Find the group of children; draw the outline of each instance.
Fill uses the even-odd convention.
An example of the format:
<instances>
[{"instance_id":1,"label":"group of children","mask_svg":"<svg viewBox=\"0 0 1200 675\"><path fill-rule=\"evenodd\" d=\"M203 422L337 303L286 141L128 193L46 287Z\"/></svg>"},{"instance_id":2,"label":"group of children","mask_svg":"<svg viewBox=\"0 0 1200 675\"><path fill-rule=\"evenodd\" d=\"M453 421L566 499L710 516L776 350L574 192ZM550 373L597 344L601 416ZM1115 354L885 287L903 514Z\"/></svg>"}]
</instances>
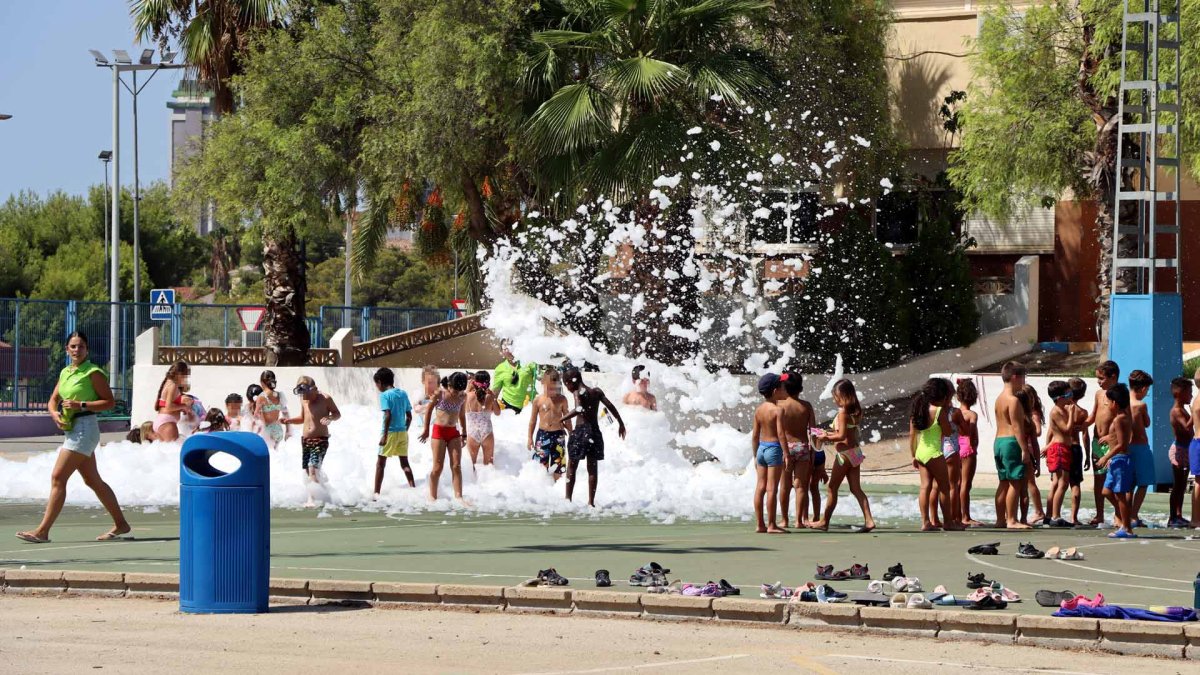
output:
<instances>
[{"instance_id":1,"label":"group of children","mask_svg":"<svg viewBox=\"0 0 1200 675\"><path fill-rule=\"evenodd\" d=\"M781 374L768 373L760 378L757 389L764 399L755 411L751 439L757 476L754 504L758 532L779 534L788 532L789 491L794 488L796 509L794 527L827 530L838 500L841 483L845 480L863 512L864 524L857 531L868 532L876 528L868 499L860 484L860 472L864 457L859 441L863 414L855 388L848 379L840 379L832 386L832 397L839 410L830 430L816 427L813 406L799 397L803 390L802 376L799 372L788 371ZM820 511L819 486L826 473L826 446L833 449L832 471L828 477L828 492L824 513ZM814 506L812 520L805 520L810 498Z\"/></svg>"},{"instance_id":2,"label":"group of children","mask_svg":"<svg viewBox=\"0 0 1200 675\"><path fill-rule=\"evenodd\" d=\"M1140 369L1129 374L1128 384L1119 384L1120 366L1108 360L1096 369L1097 390L1090 412L1082 404L1088 386L1082 379L1056 380L1048 384L1049 414L1036 390L1026 383L1025 366L1012 361L1001 369L1004 389L996 399L994 456L999 482L995 497L998 528L1083 527L1078 517L1085 471L1092 470L1096 514L1087 526L1104 526L1106 501L1115 509L1113 538L1134 537L1133 528L1145 526L1139 513L1149 487L1157 482L1147 430L1151 423L1145 399L1154 381ZM790 527L827 529L844 478L863 510L863 532L874 529L869 502L860 485L862 410L852 383L842 378L831 389L838 413L829 430L816 426L812 406L798 396L803 390L801 374L790 372L763 375L757 388L764 399L755 412L751 442L758 476L754 502L758 533L785 533L788 527L789 491L795 490L796 517ZM956 531L984 525L971 517L971 495L979 452L978 391L973 379L930 378L912 399L909 416L909 452L921 479L918 503L923 531ZM1174 440L1168 454L1173 470L1169 527L1200 527L1200 489L1193 490L1191 520L1182 517L1188 476L1200 474L1200 438L1196 438L1194 421L1200 413L1200 401L1193 402L1193 382L1180 376L1170 382L1174 404L1169 414ZM835 450L824 514L819 509L819 483L825 479L825 446ZM1043 458L1053 479L1045 503L1036 482ZM1071 520L1062 517L1068 490L1071 495ZM814 505L812 520L805 520L810 499Z\"/></svg>"}]
</instances>

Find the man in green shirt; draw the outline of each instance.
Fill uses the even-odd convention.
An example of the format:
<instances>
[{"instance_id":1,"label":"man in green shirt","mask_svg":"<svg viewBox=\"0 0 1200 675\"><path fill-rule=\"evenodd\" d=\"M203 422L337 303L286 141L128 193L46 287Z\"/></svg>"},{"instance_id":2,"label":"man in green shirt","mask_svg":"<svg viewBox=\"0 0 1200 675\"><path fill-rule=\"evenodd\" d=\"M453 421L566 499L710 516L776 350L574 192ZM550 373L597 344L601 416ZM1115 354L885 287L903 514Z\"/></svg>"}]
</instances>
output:
<instances>
[{"instance_id":1,"label":"man in green shirt","mask_svg":"<svg viewBox=\"0 0 1200 675\"><path fill-rule=\"evenodd\" d=\"M508 341L503 341L500 346L504 359L495 369L493 379L493 391L497 393L502 408L510 409L519 414L528 401L533 400L537 395L535 384L537 376L537 364L522 364L514 358Z\"/></svg>"}]
</instances>

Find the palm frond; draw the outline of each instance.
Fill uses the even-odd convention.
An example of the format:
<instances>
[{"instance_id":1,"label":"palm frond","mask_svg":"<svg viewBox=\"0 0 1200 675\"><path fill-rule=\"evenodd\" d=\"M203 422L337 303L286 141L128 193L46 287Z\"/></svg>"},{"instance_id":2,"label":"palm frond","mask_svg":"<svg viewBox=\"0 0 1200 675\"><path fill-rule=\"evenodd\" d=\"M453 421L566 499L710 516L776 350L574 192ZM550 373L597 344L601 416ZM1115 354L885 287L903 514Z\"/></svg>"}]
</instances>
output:
<instances>
[{"instance_id":1,"label":"palm frond","mask_svg":"<svg viewBox=\"0 0 1200 675\"><path fill-rule=\"evenodd\" d=\"M600 142L610 131L613 106L606 95L587 81L563 86L536 110L528 123L528 131L532 140L542 153L548 155L574 151Z\"/></svg>"},{"instance_id":2,"label":"palm frond","mask_svg":"<svg viewBox=\"0 0 1200 675\"><path fill-rule=\"evenodd\" d=\"M130 6L130 13L133 23L135 37L138 42L155 40L170 21L171 16L175 3L171 0L133 0Z\"/></svg>"},{"instance_id":3,"label":"palm frond","mask_svg":"<svg viewBox=\"0 0 1200 675\"><path fill-rule=\"evenodd\" d=\"M361 279L373 269L379 253L385 245L389 225L392 200L382 195L376 195L369 199L363 218L356 223L352 233L352 250L351 261L352 271L356 278Z\"/></svg>"},{"instance_id":4,"label":"palm frond","mask_svg":"<svg viewBox=\"0 0 1200 675\"><path fill-rule=\"evenodd\" d=\"M758 62L750 51L739 54L714 54L689 65L692 85L697 95L702 101L719 94L725 101L734 104L765 100L769 98L774 84L768 64Z\"/></svg>"},{"instance_id":5,"label":"palm frond","mask_svg":"<svg viewBox=\"0 0 1200 675\"><path fill-rule=\"evenodd\" d=\"M614 62L606 69L602 76L608 83L616 99L634 97L646 100L661 97L687 83L687 73L676 65L646 56L639 56Z\"/></svg>"},{"instance_id":6,"label":"palm frond","mask_svg":"<svg viewBox=\"0 0 1200 675\"><path fill-rule=\"evenodd\" d=\"M595 37L593 33L571 30L550 29L539 31L533 35L532 40L535 44L544 45L551 48L564 46L587 47L589 40Z\"/></svg>"}]
</instances>

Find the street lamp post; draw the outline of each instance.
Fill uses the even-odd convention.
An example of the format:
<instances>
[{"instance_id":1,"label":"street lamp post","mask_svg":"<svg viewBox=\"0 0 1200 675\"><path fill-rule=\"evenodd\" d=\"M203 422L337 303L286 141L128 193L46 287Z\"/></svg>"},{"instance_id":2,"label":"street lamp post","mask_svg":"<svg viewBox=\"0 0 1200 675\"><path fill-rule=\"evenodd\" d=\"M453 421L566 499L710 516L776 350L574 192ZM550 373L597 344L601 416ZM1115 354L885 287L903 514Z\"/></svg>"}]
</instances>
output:
<instances>
[{"instance_id":1,"label":"street lamp post","mask_svg":"<svg viewBox=\"0 0 1200 675\"><path fill-rule=\"evenodd\" d=\"M12 118L12 114L0 114L0 121L2 121L7 120Z\"/></svg>"},{"instance_id":2,"label":"street lamp post","mask_svg":"<svg viewBox=\"0 0 1200 675\"><path fill-rule=\"evenodd\" d=\"M113 50L113 62L98 50L93 49L88 52L93 56L96 66L111 69L113 77L113 140L112 226L110 296L110 339L109 372L110 378L115 378L119 365L117 357L119 332L119 242L120 238L119 165L120 156L119 111L120 88L124 86L133 95L134 157L135 187L134 204L134 244L133 259L134 279L133 300L137 303L140 284L138 202L141 187L137 184L137 96L159 70L185 68L185 64L173 64L175 53L164 52L160 63L153 63L153 50L143 50L138 63L133 62L126 50L118 49ZM141 87L137 87L136 72L146 70L153 71ZM133 86L126 85L121 76L125 72L133 73ZM135 331L137 318L137 307L135 303Z\"/></svg>"},{"instance_id":3,"label":"street lamp post","mask_svg":"<svg viewBox=\"0 0 1200 675\"><path fill-rule=\"evenodd\" d=\"M103 237L105 248L104 258L106 267L105 278L107 284L109 280L110 270L108 266L109 252L109 213L108 209L109 189L109 163L111 162L113 153L111 150L104 150L99 153L98 157L104 167L104 178L105 182L104 201L104 235Z\"/></svg>"}]
</instances>

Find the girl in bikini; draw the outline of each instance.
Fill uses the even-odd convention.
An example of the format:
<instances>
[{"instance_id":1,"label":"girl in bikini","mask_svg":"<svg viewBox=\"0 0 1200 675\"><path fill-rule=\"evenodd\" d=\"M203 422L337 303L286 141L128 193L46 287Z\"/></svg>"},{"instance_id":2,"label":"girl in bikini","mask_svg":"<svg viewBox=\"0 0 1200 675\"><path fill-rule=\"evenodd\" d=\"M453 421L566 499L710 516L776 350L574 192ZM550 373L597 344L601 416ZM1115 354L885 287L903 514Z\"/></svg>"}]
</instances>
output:
<instances>
[{"instance_id":1,"label":"girl in bikini","mask_svg":"<svg viewBox=\"0 0 1200 675\"><path fill-rule=\"evenodd\" d=\"M275 449L284 438L286 433L285 427L281 420L284 407L281 396L276 390L277 386L276 377L273 371L267 370L260 375L260 383L263 390L256 400L256 416L260 418L262 426L260 434L271 449Z\"/></svg>"},{"instance_id":2,"label":"girl in bikini","mask_svg":"<svg viewBox=\"0 0 1200 675\"><path fill-rule=\"evenodd\" d=\"M257 399L262 394L263 390L261 386L257 384L252 384L247 387L245 400L250 403L243 408L242 415L241 430L257 434L261 434L262 428L261 417L257 410Z\"/></svg>"},{"instance_id":3,"label":"girl in bikini","mask_svg":"<svg viewBox=\"0 0 1200 675\"><path fill-rule=\"evenodd\" d=\"M484 465L492 465L494 460L494 446L495 442L491 417L500 415L501 409L494 394L490 389L491 379L489 372L483 370L476 372L471 382L472 395L468 395L465 405L465 415L467 446L474 469L481 447Z\"/></svg>"},{"instance_id":4,"label":"girl in bikini","mask_svg":"<svg viewBox=\"0 0 1200 675\"><path fill-rule=\"evenodd\" d=\"M976 471L977 451L979 442L978 429L978 414L971 409L977 404L979 395L973 380L968 378L958 379L956 393L959 403L959 413L961 420L959 427L959 457L961 462L959 496L962 524L968 527L979 527L984 524L973 519L970 512L970 496Z\"/></svg>"},{"instance_id":5,"label":"girl in bikini","mask_svg":"<svg viewBox=\"0 0 1200 675\"><path fill-rule=\"evenodd\" d=\"M449 454L454 497L463 503L461 463L462 435L460 428L465 430L466 424L465 414L466 392L468 381L466 373L456 372L441 381L441 390L434 394L423 427L423 432L419 439L423 444L432 435L433 464L429 481L431 502L437 500L438 485L447 454Z\"/></svg>"},{"instance_id":6,"label":"girl in bikini","mask_svg":"<svg viewBox=\"0 0 1200 675\"><path fill-rule=\"evenodd\" d=\"M943 440L950 435L951 427L949 412L952 391L949 381L941 378L930 378L913 398L910 411L910 452L913 459L913 468L920 470L921 482L919 497L919 506L922 522L922 531L934 531L942 529L952 531L964 529L957 522L957 514L952 510L950 501L949 474L944 453ZM944 518L944 524L937 522L936 515L937 503L931 501L935 487Z\"/></svg>"},{"instance_id":7,"label":"girl in bikini","mask_svg":"<svg viewBox=\"0 0 1200 675\"><path fill-rule=\"evenodd\" d=\"M190 374L189 366L184 361L178 361L169 368L161 384L157 396L155 408L156 415L152 424L152 428L158 440L170 442L178 440L180 435L179 427L180 415L191 408L191 403L184 400L183 390Z\"/></svg>"},{"instance_id":8,"label":"girl in bikini","mask_svg":"<svg viewBox=\"0 0 1200 675\"><path fill-rule=\"evenodd\" d=\"M872 531L876 525L871 513L869 501L860 484L860 468L864 458L860 445L859 430L862 419L862 409L853 385L848 379L841 379L835 383L832 389L832 398L839 409L832 432L814 433L816 444L822 446L832 444L836 453L828 486L828 494L823 519L811 525L813 529L827 530L838 501L838 492L843 479L847 480L850 491L857 500L864 515L864 525L857 531L866 533Z\"/></svg>"}]
</instances>

